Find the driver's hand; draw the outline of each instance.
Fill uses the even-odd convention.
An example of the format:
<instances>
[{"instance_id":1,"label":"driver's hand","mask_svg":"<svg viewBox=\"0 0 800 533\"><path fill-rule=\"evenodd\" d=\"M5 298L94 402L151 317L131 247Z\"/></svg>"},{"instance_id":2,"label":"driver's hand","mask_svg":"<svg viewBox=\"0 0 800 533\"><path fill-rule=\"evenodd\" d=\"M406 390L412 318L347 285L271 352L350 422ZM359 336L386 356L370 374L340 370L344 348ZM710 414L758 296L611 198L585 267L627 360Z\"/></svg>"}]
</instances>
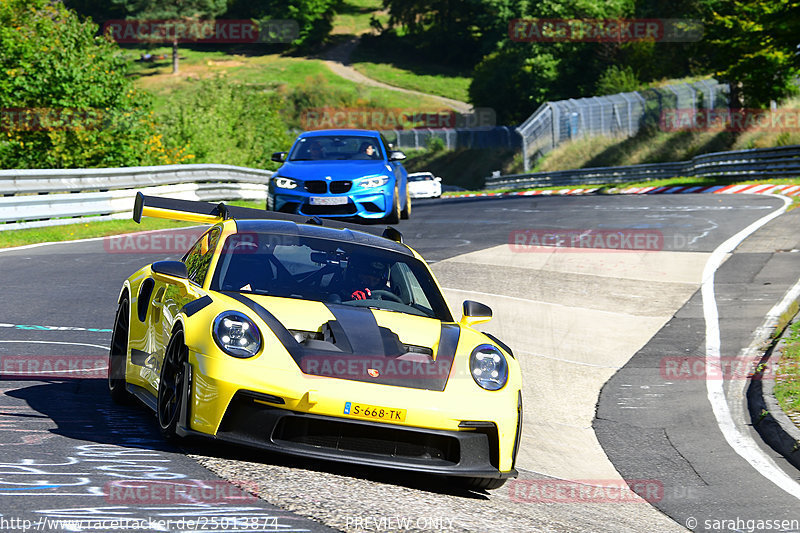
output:
<instances>
[{"instance_id":1,"label":"driver's hand","mask_svg":"<svg viewBox=\"0 0 800 533\"><path fill-rule=\"evenodd\" d=\"M354 291L351 295L351 299L358 300L364 300L371 297L371 291L367 288L366 288L362 291L363 290L358 290Z\"/></svg>"}]
</instances>

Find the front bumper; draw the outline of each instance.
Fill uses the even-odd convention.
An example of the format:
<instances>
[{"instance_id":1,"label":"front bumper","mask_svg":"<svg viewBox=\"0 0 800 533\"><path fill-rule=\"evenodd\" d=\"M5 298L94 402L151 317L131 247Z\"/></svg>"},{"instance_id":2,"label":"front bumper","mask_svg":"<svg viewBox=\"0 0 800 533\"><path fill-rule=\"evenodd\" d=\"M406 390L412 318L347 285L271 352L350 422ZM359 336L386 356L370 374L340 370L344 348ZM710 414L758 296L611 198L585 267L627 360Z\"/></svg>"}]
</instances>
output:
<instances>
[{"instance_id":1,"label":"front bumper","mask_svg":"<svg viewBox=\"0 0 800 533\"><path fill-rule=\"evenodd\" d=\"M502 479L518 476L515 468L505 473L499 470L496 428L478 428L468 431L452 431L415 428L297 412L265 404L262 394L240 390L232 399L215 436L182 429L181 434L210 437L220 441L304 457L434 474Z\"/></svg>"},{"instance_id":2,"label":"front bumper","mask_svg":"<svg viewBox=\"0 0 800 533\"><path fill-rule=\"evenodd\" d=\"M311 205L312 194L303 193L269 192L267 209L281 212L292 213L309 216L331 217L354 216L365 218L381 218L387 215L387 211L391 208L391 195L382 189L376 189L354 194L338 195L330 195L331 198L347 198L347 203L335 205Z\"/></svg>"}]
</instances>

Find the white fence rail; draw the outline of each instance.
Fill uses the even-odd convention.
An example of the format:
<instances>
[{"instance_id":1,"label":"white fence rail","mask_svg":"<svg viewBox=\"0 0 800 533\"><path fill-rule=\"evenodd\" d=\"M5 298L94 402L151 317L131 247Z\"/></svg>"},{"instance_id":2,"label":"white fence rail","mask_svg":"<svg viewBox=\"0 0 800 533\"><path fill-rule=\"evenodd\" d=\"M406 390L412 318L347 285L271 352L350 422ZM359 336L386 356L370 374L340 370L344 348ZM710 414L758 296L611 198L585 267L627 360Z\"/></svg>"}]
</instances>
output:
<instances>
[{"instance_id":1,"label":"white fence rail","mask_svg":"<svg viewBox=\"0 0 800 533\"><path fill-rule=\"evenodd\" d=\"M169 165L163 166L95 169L39 170L0 170L0 231L34 227L61 225L82 222L84 217L91 216L91 220L104 220L130 217L135 193L140 190L146 194L201 201L239 200L266 201L266 189L273 172L227 165Z\"/></svg>"}]
</instances>

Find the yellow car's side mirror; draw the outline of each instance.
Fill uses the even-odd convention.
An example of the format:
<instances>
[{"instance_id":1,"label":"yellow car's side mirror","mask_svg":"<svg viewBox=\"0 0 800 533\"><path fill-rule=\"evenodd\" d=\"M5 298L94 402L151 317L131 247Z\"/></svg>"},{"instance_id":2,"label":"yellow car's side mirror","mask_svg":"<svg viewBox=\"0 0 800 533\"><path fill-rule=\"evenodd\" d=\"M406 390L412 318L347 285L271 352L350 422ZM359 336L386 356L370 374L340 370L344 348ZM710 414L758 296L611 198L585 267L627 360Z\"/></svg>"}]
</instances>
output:
<instances>
[{"instance_id":1,"label":"yellow car's side mirror","mask_svg":"<svg viewBox=\"0 0 800 533\"><path fill-rule=\"evenodd\" d=\"M492 312L491 308L481 303L469 300L465 300L463 303L463 315L459 323L460 325L469 327L490 321L492 317Z\"/></svg>"}]
</instances>

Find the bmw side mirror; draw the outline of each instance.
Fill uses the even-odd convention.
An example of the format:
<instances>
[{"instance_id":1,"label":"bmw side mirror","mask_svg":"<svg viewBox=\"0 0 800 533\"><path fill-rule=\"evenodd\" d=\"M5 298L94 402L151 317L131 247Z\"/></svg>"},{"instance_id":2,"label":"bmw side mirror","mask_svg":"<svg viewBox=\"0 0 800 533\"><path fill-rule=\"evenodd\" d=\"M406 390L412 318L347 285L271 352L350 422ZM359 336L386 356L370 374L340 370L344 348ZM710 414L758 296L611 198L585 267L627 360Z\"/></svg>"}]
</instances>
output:
<instances>
[{"instance_id":1,"label":"bmw side mirror","mask_svg":"<svg viewBox=\"0 0 800 533\"><path fill-rule=\"evenodd\" d=\"M287 154L287 152L276 152L272 154L271 159L272 161L281 163L285 162Z\"/></svg>"},{"instance_id":2,"label":"bmw side mirror","mask_svg":"<svg viewBox=\"0 0 800 533\"><path fill-rule=\"evenodd\" d=\"M185 263L178 261L159 261L152 264L151 268L154 274L158 274L165 276L181 279L188 279L188 272Z\"/></svg>"},{"instance_id":3,"label":"bmw side mirror","mask_svg":"<svg viewBox=\"0 0 800 533\"><path fill-rule=\"evenodd\" d=\"M471 327L472 326L490 321L492 317L492 312L491 308L481 303L469 300L465 300L463 303L463 315L459 323L463 326Z\"/></svg>"}]
</instances>

